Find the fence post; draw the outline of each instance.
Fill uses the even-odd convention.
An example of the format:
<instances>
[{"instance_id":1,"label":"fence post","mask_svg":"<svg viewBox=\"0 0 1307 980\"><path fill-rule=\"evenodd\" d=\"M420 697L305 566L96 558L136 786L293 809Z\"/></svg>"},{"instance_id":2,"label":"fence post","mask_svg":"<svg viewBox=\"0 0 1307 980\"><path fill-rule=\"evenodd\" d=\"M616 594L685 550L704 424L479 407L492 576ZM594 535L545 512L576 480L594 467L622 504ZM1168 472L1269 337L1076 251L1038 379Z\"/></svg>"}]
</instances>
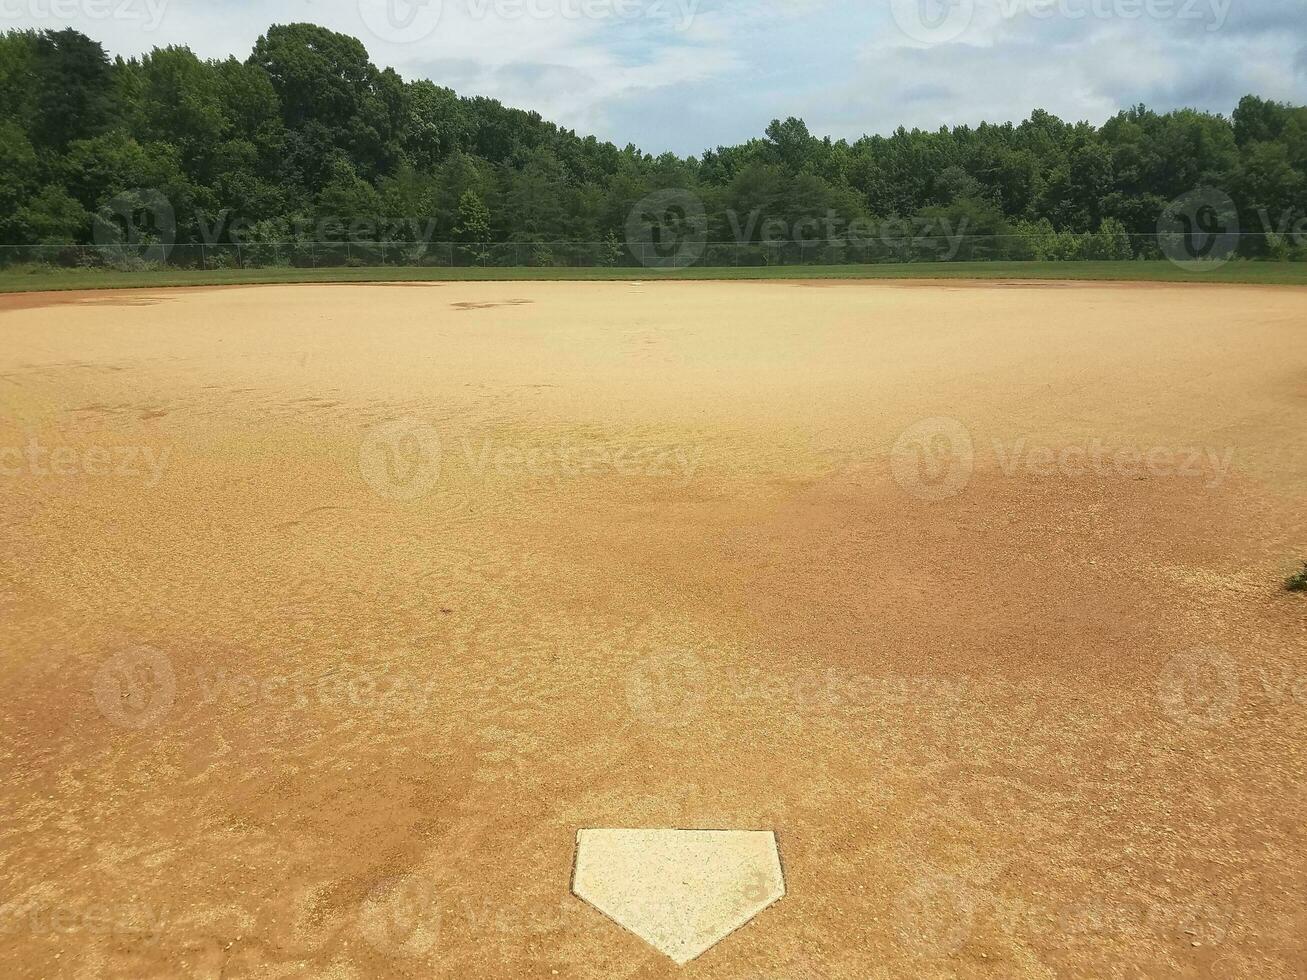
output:
<instances>
[{"instance_id":1,"label":"fence post","mask_svg":"<svg viewBox=\"0 0 1307 980\"><path fill-rule=\"evenodd\" d=\"M201 249L202 269L203 271L207 271L207 255L205 243L201 241L200 245Z\"/></svg>"}]
</instances>

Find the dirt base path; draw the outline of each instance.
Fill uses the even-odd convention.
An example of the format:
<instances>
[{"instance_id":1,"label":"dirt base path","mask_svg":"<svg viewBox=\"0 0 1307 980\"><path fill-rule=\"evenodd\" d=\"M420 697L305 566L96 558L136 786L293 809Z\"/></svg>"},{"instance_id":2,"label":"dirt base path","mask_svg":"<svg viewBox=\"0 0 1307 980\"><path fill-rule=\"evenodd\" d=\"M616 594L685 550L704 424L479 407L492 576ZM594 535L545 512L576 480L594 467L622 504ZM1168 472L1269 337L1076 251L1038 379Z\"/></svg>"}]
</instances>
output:
<instances>
[{"instance_id":1,"label":"dirt base path","mask_svg":"<svg viewBox=\"0 0 1307 980\"><path fill-rule=\"evenodd\" d=\"M1307 600L1279 587L1307 551L1307 291L1288 288L784 283L535 283L278 287L0 298L0 824L0 974L23 977L444 977L803 980L884 976L1296 977L1307 963ZM775 829L786 873L786 899L682 971L568 893L575 832L581 827Z\"/></svg>"}]
</instances>

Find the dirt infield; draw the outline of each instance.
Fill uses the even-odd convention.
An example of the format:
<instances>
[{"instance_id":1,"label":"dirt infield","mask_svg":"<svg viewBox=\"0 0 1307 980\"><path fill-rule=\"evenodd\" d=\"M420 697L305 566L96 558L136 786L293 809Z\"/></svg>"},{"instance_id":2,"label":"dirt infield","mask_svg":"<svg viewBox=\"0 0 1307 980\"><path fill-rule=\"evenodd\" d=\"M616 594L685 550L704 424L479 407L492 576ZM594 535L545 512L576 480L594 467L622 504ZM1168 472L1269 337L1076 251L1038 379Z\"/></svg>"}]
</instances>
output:
<instances>
[{"instance_id":1,"label":"dirt infield","mask_svg":"<svg viewBox=\"0 0 1307 980\"><path fill-rule=\"evenodd\" d=\"M883 976L1296 977L1307 975L1307 601L1279 586L1307 553L1307 289L1080 284L524 283L265 287L0 298L0 682L3 686L0 975L29 977L443 977L805 980ZM776 829L786 870L786 899L682 971L568 893L573 841L582 827Z\"/></svg>"}]
</instances>

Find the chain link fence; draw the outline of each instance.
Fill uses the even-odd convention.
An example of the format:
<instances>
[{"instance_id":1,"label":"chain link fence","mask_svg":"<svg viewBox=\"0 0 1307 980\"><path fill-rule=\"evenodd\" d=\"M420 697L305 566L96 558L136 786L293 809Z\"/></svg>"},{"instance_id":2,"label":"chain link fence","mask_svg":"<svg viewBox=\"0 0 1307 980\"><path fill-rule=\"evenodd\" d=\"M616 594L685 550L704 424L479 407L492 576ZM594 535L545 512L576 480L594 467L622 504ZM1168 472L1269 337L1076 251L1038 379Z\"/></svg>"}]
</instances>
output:
<instances>
[{"instance_id":1,"label":"chain link fence","mask_svg":"<svg viewBox=\"0 0 1307 980\"><path fill-rule=\"evenodd\" d=\"M1203 252L1181 236L1137 235L1111 249L1098 248L1090 235L1084 241L1064 239L1053 248L1032 247L1028 239L1016 235L903 237L899 239L754 242L750 243L697 241L664 245L653 242L413 242L311 241L227 243L146 243L87 245L0 245L0 268L28 264L67 268L145 271L164 269L207 271L230 270L403 267L416 268L648 268L814 266L850 266L892 263L935 263L957 261L1107 261L1168 259L1212 267L1237 258L1307 261L1307 248L1293 243L1280 254L1270 254L1265 234L1245 233L1228 238Z\"/></svg>"},{"instance_id":2,"label":"chain link fence","mask_svg":"<svg viewBox=\"0 0 1307 980\"><path fill-rule=\"evenodd\" d=\"M22 263L37 263L68 268L99 268L132 271L165 268L202 270L299 268L444 267L560 268L643 268L704 266L715 267L798 265L845 265L911 261L947 261L955 250L946 239L852 244L846 241L741 243L696 241L689 253L648 243L542 241L509 243L401 242L279 242L163 245L158 243L98 245L0 245L0 266ZM999 257L996 242L978 242L964 248L967 258Z\"/></svg>"}]
</instances>

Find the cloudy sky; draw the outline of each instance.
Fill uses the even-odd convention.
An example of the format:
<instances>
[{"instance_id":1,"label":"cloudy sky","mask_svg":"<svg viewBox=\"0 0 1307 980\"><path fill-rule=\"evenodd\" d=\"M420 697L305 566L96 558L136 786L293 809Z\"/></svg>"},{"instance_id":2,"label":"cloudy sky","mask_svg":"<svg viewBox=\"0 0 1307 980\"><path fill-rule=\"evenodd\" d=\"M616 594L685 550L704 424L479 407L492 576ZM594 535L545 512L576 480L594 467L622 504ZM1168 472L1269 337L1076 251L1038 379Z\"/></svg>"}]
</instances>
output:
<instances>
[{"instance_id":1,"label":"cloudy sky","mask_svg":"<svg viewBox=\"0 0 1307 980\"><path fill-rule=\"evenodd\" d=\"M656 152L692 153L758 136L771 118L798 115L817 134L851 138L892 128L1021 119L1037 106L1068 119L1100 122L1119 109L1140 102L1162 110L1186 105L1228 113L1244 93L1307 104L1307 0L644 0L0 0L0 27L75 27L104 42L111 53L129 55L167 44L186 44L203 56L245 55L269 23L311 21L361 38L378 64L393 66L407 78L428 77L461 93L493 96L585 133Z\"/></svg>"}]
</instances>

